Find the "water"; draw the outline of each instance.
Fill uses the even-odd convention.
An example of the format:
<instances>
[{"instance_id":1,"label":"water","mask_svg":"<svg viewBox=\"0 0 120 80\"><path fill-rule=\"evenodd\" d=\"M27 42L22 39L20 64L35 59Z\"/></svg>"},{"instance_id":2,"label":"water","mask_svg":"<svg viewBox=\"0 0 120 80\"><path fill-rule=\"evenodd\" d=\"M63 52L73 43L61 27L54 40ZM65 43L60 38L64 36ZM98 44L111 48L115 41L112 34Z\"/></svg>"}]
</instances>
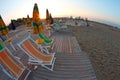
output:
<instances>
[{"instance_id":1,"label":"water","mask_svg":"<svg viewBox=\"0 0 120 80\"><path fill-rule=\"evenodd\" d=\"M120 24L119 24L112 22L103 20L95 19L89 19L96 22L98 22L109 25L115 27L119 28L120 30Z\"/></svg>"}]
</instances>

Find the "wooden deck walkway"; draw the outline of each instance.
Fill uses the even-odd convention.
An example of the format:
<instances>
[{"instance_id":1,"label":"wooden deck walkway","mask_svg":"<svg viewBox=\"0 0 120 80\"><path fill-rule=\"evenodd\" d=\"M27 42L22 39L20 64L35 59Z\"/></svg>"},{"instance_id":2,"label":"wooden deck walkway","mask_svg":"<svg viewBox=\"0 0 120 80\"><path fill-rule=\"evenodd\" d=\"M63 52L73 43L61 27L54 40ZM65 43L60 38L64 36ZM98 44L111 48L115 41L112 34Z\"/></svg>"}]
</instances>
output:
<instances>
[{"instance_id":1,"label":"wooden deck walkway","mask_svg":"<svg viewBox=\"0 0 120 80\"><path fill-rule=\"evenodd\" d=\"M75 37L69 32L55 32L52 37L54 39L53 50L54 51L56 52L56 59L54 67L54 71L50 71L40 66L35 70L31 73L27 80L97 80L93 69L90 61L88 57L85 52L82 52L79 45L78 44Z\"/></svg>"}]
</instances>

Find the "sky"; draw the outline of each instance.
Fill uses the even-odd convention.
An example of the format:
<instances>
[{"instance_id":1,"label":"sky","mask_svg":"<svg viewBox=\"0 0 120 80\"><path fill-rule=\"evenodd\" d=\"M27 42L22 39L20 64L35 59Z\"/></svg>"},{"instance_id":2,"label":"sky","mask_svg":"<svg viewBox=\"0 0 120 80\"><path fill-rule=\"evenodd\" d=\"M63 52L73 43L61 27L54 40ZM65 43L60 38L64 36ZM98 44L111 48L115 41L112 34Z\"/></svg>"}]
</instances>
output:
<instances>
[{"instance_id":1,"label":"sky","mask_svg":"<svg viewBox=\"0 0 120 80\"><path fill-rule=\"evenodd\" d=\"M46 9L48 9L50 13L51 13L53 17L69 17L71 16L76 17L81 16L79 17L85 18L87 17L89 19L103 22L117 24L119 27L120 23L120 0L0 0L0 14L2 17L5 23L8 24L10 23L11 19L15 19L20 18L27 17L28 14L31 18L32 16L33 8L35 3L39 4L38 5L40 16L40 18L45 18L46 16Z\"/></svg>"}]
</instances>

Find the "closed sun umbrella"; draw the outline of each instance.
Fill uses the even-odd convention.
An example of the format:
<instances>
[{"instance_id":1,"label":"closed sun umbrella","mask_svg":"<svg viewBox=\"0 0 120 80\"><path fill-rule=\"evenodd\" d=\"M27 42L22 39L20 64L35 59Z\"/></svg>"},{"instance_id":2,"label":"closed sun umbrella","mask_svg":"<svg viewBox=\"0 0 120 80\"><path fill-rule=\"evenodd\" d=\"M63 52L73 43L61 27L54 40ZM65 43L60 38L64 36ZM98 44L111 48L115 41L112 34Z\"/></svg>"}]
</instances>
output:
<instances>
[{"instance_id":1,"label":"closed sun umbrella","mask_svg":"<svg viewBox=\"0 0 120 80\"><path fill-rule=\"evenodd\" d=\"M7 35L9 31L8 27L6 26L1 16L0 17L0 30L1 28L0 32L0 36L7 36ZM11 42L12 38L8 38L6 41L10 42L10 44L14 50L16 50ZM0 45L2 46L1 42ZM5 41L5 40L4 39L4 41Z\"/></svg>"},{"instance_id":2,"label":"closed sun umbrella","mask_svg":"<svg viewBox=\"0 0 120 80\"><path fill-rule=\"evenodd\" d=\"M44 31L44 27L41 21L40 20L38 7L36 3L35 4L33 10L33 33L36 34L42 33Z\"/></svg>"},{"instance_id":3,"label":"closed sun umbrella","mask_svg":"<svg viewBox=\"0 0 120 80\"><path fill-rule=\"evenodd\" d=\"M53 24L53 19L51 13L50 16L50 24Z\"/></svg>"},{"instance_id":4,"label":"closed sun umbrella","mask_svg":"<svg viewBox=\"0 0 120 80\"><path fill-rule=\"evenodd\" d=\"M50 24L50 15L48 9L46 9L46 23L47 25Z\"/></svg>"},{"instance_id":5,"label":"closed sun umbrella","mask_svg":"<svg viewBox=\"0 0 120 80\"><path fill-rule=\"evenodd\" d=\"M0 17L0 35L5 36L6 36L9 31L8 27L6 26L1 16Z\"/></svg>"},{"instance_id":6,"label":"closed sun umbrella","mask_svg":"<svg viewBox=\"0 0 120 80\"><path fill-rule=\"evenodd\" d=\"M6 36L8 34L9 30L7 26L5 24L1 16L0 17L0 37L4 42L5 39L1 36Z\"/></svg>"},{"instance_id":7,"label":"closed sun umbrella","mask_svg":"<svg viewBox=\"0 0 120 80\"><path fill-rule=\"evenodd\" d=\"M47 28L46 29L48 30L48 34L50 37L51 33L51 28L52 28L51 24L53 24L53 19L51 15L48 10L47 8L46 10L46 22Z\"/></svg>"},{"instance_id":8,"label":"closed sun umbrella","mask_svg":"<svg viewBox=\"0 0 120 80\"><path fill-rule=\"evenodd\" d=\"M5 40L3 37L4 36L6 36L9 30L8 29L3 20L1 16L0 17L0 38L3 40L1 41L0 39L0 50L2 50L4 47L2 43L2 41L6 41Z\"/></svg>"},{"instance_id":9,"label":"closed sun umbrella","mask_svg":"<svg viewBox=\"0 0 120 80\"><path fill-rule=\"evenodd\" d=\"M42 34L44 30L44 27L41 21L40 22L39 10L37 4L35 2L33 10L33 33L35 34L39 34L39 37L45 40L43 41L46 42L48 44L54 41L52 41L52 40L47 38L47 37Z\"/></svg>"}]
</instances>

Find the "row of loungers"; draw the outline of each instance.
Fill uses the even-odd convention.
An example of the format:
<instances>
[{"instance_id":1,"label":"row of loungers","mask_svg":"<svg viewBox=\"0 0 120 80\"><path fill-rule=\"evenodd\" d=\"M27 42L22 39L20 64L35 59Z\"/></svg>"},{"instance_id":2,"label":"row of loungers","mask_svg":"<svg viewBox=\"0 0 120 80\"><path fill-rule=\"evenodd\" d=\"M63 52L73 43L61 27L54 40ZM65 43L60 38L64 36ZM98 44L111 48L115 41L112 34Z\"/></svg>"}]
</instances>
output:
<instances>
[{"instance_id":1,"label":"row of loungers","mask_svg":"<svg viewBox=\"0 0 120 80\"><path fill-rule=\"evenodd\" d=\"M38 48L36 44L30 37L29 35L28 37L24 39L24 40L19 43L18 44L18 45L22 51L24 51L29 57L28 64L37 66L40 65L45 68L49 70L53 71L54 63L56 58L55 57L55 53L45 54L41 51ZM18 58L14 56L13 55L7 47L4 48L4 49L0 51L0 66L5 73L11 78L15 80L26 80L31 71L31 70L28 69L26 65L25 67L20 61L19 58Z\"/></svg>"}]
</instances>

